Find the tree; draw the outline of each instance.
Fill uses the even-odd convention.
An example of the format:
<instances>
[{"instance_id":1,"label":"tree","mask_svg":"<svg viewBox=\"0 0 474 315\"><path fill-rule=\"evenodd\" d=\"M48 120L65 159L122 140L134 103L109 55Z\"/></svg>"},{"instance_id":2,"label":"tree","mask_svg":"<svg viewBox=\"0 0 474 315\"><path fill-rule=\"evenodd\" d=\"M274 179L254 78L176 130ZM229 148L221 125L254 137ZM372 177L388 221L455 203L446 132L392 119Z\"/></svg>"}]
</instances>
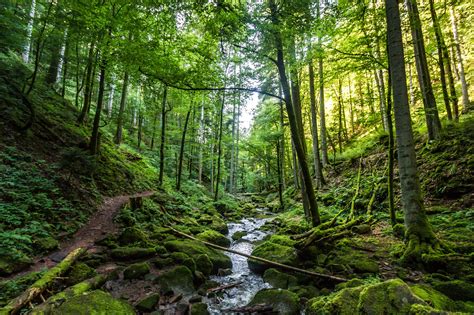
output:
<instances>
[{"instance_id":1,"label":"tree","mask_svg":"<svg viewBox=\"0 0 474 315\"><path fill-rule=\"evenodd\" d=\"M424 207L423 202L418 175L410 113L408 102L408 98L406 82L406 76L400 18L398 4L398 0L386 0L387 39L388 43L388 54L393 95L397 144L398 152L398 164L400 176L401 192L401 199L404 212L407 244L403 259L406 263L421 259L421 254L438 245L438 242L429 223Z\"/></svg>"}]
</instances>

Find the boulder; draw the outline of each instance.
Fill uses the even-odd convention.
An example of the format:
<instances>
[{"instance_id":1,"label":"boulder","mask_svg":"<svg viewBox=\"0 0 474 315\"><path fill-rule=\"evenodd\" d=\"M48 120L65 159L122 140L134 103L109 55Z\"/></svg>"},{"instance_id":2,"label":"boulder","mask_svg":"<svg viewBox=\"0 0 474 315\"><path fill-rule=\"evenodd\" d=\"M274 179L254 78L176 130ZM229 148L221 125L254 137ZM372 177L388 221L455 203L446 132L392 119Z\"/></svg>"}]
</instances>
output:
<instances>
[{"instance_id":1,"label":"boulder","mask_svg":"<svg viewBox=\"0 0 474 315\"><path fill-rule=\"evenodd\" d=\"M190 311L190 315L206 315L210 314L208 310L208 308L207 304L203 303L193 303L195 304L191 304Z\"/></svg>"},{"instance_id":2,"label":"boulder","mask_svg":"<svg viewBox=\"0 0 474 315\"><path fill-rule=\"evenodd\" d=\"M16 252L15 258L13 258L9 256L0 256L0 276L6 276L11 274L22 270L26 268L33 263L32 259L30 258L26 255L20 252Z\"/></svg>"},{"instance_id":3,"label":"boulder","mask_svg":"<svg viewBox=\"0 0 474 315\"><path fill-rule=\"evenodd\" d=\"M183 266L177 266L173 268L162 273L157 280L163 292L172 291L176 293L189 294L194 291L193 279L192 272L187 267Z\"/></svg>"},{"instance_id":4,"label":"boulder","mask_svg":"<svg viewBox=\"0 0 474 315\"><path fill-rule=\"evenodd\" d=\"M207 230L205 231L200 233L196 235L197 238L223 247L229 247L231 243L229 239L222 234L216 231L212 230Z\"/></svg>"},{"instance_id":5,"label":"boulder","mask_svg":"<svg viewBox=\"0 0 474 315\"><path fill-rule=\"evenodd\" d=\"M235 232L232 236L232 239L235 241L239 240L248 234L246 231L239 231Z\"/></svg>"},{"instance_id":6,"label":"boulder","mask_svg":"<svg viewBox=\"0 0 474 315\"><path fill-rule=\"evenodd\" d=\"M145 233L141 230L136 227L126 227L121 233L118 238L118 240L119 244L123 246L133 244L145 244L149 241Z\"/></svg>"},{"instance_id":7,"label":"boulder","mask_svg":"<svg viewBox=\"0 0 474 315\"><path fill-rule=\"evenodd\" d=\"M96 275L97 273L95 270L84 263L79 262L73 265L70 270L67 274L66 284L70 286L78 283L83 281Z\"/></svg>"},{"instance_id":8,"label":"boulder","mask_svg":"<svg viewBox=\"0 0 474 315\"><path fill-rule=\"evenodd\" d=\"M155 293L146 297L140 301L135 305L136 309L142 312L150 312L154 310L160 298L160 294Z\"/></svg>"},{"instance_id":9,"label":"boulder","mask_svg":"<svg viewBox=\"0 0 474 315\"><path fill-rule=\"evenodd\" d=\"M469 301L474 301L474 285L470 283L465 282L461 280L453 280L449 281L435 281L432 286L438 291L442 292L450 298L454 300Z\"/></svg>"},{"instance_id":10,"label":"boulder","mask_svg":"<svg viewBox=\"0 0 474 315\"><path fill-rule=\"evenodd\" d=\"M173 261L175 264L179 264L183 265L187 267L193 272L196 270L196 264L194 260L188 255L184 253L180 252L175 252L171 254L170 257Z\"/></svg>"},{"instance_id":11,"label":"boulder","mask_svg":"<svg viewBox=\"0 0 474 315\"><path fill-rule=\"evenodd\" d=\"M212 273L217 275L219 268L232 268L232 263L229 257L222 253L216 250L207 247L203 244L198 241L188 240L172 240L174 241L169 241L164 244L168 251L175 252L177 251L186 253L191 256L202 254L206 254L212 263L213 264Z\"/></svg>"},{"instance_id":12,"label":"boulder","mask_svg":"<svg viewBox=\"0 0 474 315\"><path fill-rule=\"evenodd\" d=\"M197 270L201 272L206 276L209 276L211 273L213 269L213 264L208 255L204 254L200 254L195 256L196 271Z\"/></svg>"},{"instance_id":13,"label":"boulder","mask_svg":"<svg viewBox=\"0 0 474 315\"><path fill-rule=\"evenodd\" d=\"M298 295L294 293L287 290L277 289L265 289L258 292L257 293L249 304L249 306L260 304L272 305L274 311L281 315L295 315L300 314L300 308L299 299Z\"/></svg>"},{"instance_id":14,"label":"boulder","mask_svg":"<svg viewBox=\"0 0 474 315\"><path fill-rule=\"evenodd\" d=\"M73 297L67 300L57 308L52 311L52 314L58 314L56 315L67 314L87 315L92 314L111 314L132 315L136 314L132 306L125 302L114 298L108 293L100 290L96 290L84 294Z\"/></svg>"},{"instance_id":15,"label":"boulder","mask_svg":"<svg viewBox=\"0 0 474 315\"><path fill-rule=\"evenodd\" d=\"M137 279L141 278L150 272L150 267L148 263L144 262L145 263L139 263L133 264L129 266L123 271L124 279Z\"/></svg>"},{"instance_id":16,"label":"boulder","mask_svg":"<svg viewBox=\"0 0 474 315\"><path fill-rule=\"evenodd\" d=\"M34 241L35 246L41 250L46 252L54 250L58 248L59 248L59 242L55 239L53 237L47 236L48 237L39 238Z\"/></svg>"},{"instance_id":17,"label":"boulder","mask_svg":"<svg viewBox=\"0 0 474 315\"><path fill-rule=\"evenodd\" d=\"M138 259L151 257L155 255L156 253L155 248L150 248L128 247L120 247L118 248L112 249L110 253L113 258L115 259L124 261Z\"/></svg>"},{"instance_id":18,"label":"boulder","mask_svg":"<svg viewBox=\"0 0 474 315\"><path fill-rule=\"evenodd\" d=\"M297 278L294 276L281 272L274 268L269 268L264 272L263 277L264 281L268 283L273 287L276 288L287 289L291 287L293 287L297 285Z\"/></svg>"},{"instance_id":19,"label":"boulder","mask_svg":"<svg viewBox=\"0 0 474 315\"><path fill-rule=\"evenodd\" d=\"M271 242L272 241L266 241L261 244L255 247L252 253L252 256L256 256L280 263L288 265L295 265L297 261L297 255L296 250L292 247ZM248 262L249 268L253 271L257 273L262 273L272 266L265 263L251 259L249 259Z\"/></svg>"}]
</instances>

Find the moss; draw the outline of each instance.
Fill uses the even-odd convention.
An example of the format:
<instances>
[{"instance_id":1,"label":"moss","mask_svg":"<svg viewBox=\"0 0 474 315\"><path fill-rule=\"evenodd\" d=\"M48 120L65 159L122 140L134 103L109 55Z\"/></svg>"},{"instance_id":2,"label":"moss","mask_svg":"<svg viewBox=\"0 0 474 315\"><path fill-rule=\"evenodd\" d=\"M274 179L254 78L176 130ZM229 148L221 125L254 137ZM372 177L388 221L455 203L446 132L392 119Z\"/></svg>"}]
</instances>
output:
<instances>
[{"instance_id":1,"label":"moss","mask_svg":"<svg viewBox=\"0 0 474 315\"><path fill-rule=\"evenodd\" d=\"M239 231L235 232L232 236L232 239L235 241L239 240L248 234L246 231Z\"/></svg>"},{"instance_id":2,"label":"moss","mask_svg":"<svg viewBox=\"0 0 474 315\"><path fill-rule=\"evenodd\" d=\"M145 233L141 230L136 227L126 227L121 233L118 238L118 241L120 245L125 246L123 245L138 244L147 244L148 240L148 239Z\"/></svg>"},{"instance_id":3,"label":"moss","mask_svg":"<svg viewBox=\"0 0 474 315\"><path fill-rule=\"evenodd\" d=\"M196 264L194 260L188 255L184 253L180 252L175 252L170 255L171 260L172 258L175 264L181 264L187 267L193 272L196 270Z\"/></svg>"},{"instance_id":4,"label":"moss","mask_svg":"<svg viewBox=\"0 0 474 315\"><path fill-rule=\"evenodd\" d=\"M96 275L97 274L95 270L84 263L77 263L72 266L72 267L70 271L68 272L67 277L66 283L69 285L73 285Z\"/></svg>"},{"instance_id":5,"label":"moss","mask_svg":"<svg viewBox=\"0 0 474 315\"><path fill-rule=\"evenodd\" d=\"M429 305L434 308L443 310L448 311L455 311L459 310L457 304L445 295L437 291L431 287L427 285L418 284L411 286L411 289L415 295L419 297L423 300Z\"/></svg>"},{"instance_id":6,"label":"moss","mask_svg":"<svg viewBox=\"0 0 474 315\"><path fill-rule=\"evenodd\" d=\"M196 255L195 258L196 269L201 272L206 276L209 276L211 273L213 269L213 264L211 260L209 259L208 255L204 254L198 254L200 255Z\"/></svg>"},{"instance_id":7,"label":"moss","mask_svg":"<svg viewBox=\"0 0 474 315\"><path fill-rule=\"evenodd\" d=\"M232 263L229 257L222 253L216 250L207 247L203 244L197 241L189 240L172 240L174 241L169 241L164 244L166 248L170 251L177 251L186 253L192 256L200 254L206 254L212 262L213 266L212 273L216 275L219 269L232 268Z\"/></svg>"},{"instance_id":8,"label":"moss","mask_svg":"<svg viewBox=\"0 0 474 315\"><path fill-rule=\"evenodd\" d=\"M41 250L44 251L51 251L57 249L59 246L59 242L55 239L52 237L48 236L48 237L39 238L34 241L35 246Z\"/></svg>"},{"instance_id":9,"label":"moss","mask_svg":"<svg viewBox=\"0 0 474 315\"><path fill-rule=\"evenodd\" d=\"M296 244L296 241L292 240L288 235L281 235L273 234L269 239L269 241L280 245L292 247L293 246Z\"/></svg>"},{"instance_id":10,"label":"moss","mask_svg":"<svg viewBox=\"0 0 474 315\"><path fill-rule=\"evenodd\" d=\"M287 315L295 315L300 314L300 310L299 299L298 295L294 293L287 290L277 289L265 289L258 292L257 293L249 304L250 305L265 304L273 306L273 310L278 312L278 314Z\"/></svg>"},{"instance_id":11,"label":"moss","mask_svg":"<svg viewBox=\"0 0 474 315\"><path fill-rule=\"evenodd\" d=\"M251 255L263 258L273 261L288 265L295 265L297 261L297 257L296 250L292 247L287 246L274 243L270 241L266 241L261 244L255 247ZM248 262L249 268L253 271L258 273L262 273L271 266L265 263L261 262L251 259L249 259Z\"/></svg>"},{"instance_id":12,"label":"moss","mask_svg":"<svg viewBox=\"0 0 474 315\"><path fill-rule=\"evenodd\" d=\"M346 282L341 283L336 285L336 290L340 290L346 288L351 288L360 286L365 284L364 281L358 278L354 278Z\"/></svg>"},{"instance_id":13,"label":"moss","mask_svg":"<svg viewBox=\"0 0 474 315\"><path fill-rule=\"evenodd\" d=\"M193 281L193 277L191 272L188 267L182 266L177 266L173 268L164 272L158 277L158 282L163 292L172 290L174 293L191 294L194 290Z\"/></svg>"},{"instance_id":14,"label":"moss","mask_svg":"<svg viewBox=\"0 0 474 315\"><path fill-rule=\"evenodd\" d=\"M7 304L8 301L18 295L25 290L29 286L39 279L43 273L40 272L34 272L23 275L11 280L1 281L0 284L0 306Z\"/></svg>"},{"instance_id":15,"label":"moss","mask_svg":"<svg viewBox=\"0 0 474 315\"><path fill-rule=\"evenodd\" d=\"M195 304L191 304L190 311L190 315L206 315L210 314L208 310L208 308L207 304L203 303L193 303Z\"/></svg>"},{"instance_id":16,"label":"moss","mask_svg":"<svg viewBox=\"0 0 474 315\"><path fill-rule=\"evenodd\" d=\"M168 266L172 265L174 260L172 258L168 257L166 258L156 258L151 260L151 261L157 268L161 269L167 266Z\"/></svg>"},{"instance_id":17,"label":"moss","mask_svg":"<svg viewBox=\"0 0 474 315\"><path fill-rule=\"evenodd\" d=\"M77 296L67 300L60 306L56 309L52 311L52 314L65 314L90 315L109 314L134 315L135 312L132 306L125 302L114 298L109 294L100 290L96 290L89 293Z\"/></svg>"},{"instance_id":18,"label":"moss","mask_svg":"<svg viewBox=\"0 0 474 315\"><path fill-rule=\"evenodd\" d=\"M301 300L303 298L308 300L309 299L317 297L319 295L319 291L316 287L309 285L305 285L303 286L294 286L289 289L292 292L298 295L298 296Z\"/></svg>"},{"instance_id":19,"label":"moss","mask_svg":"<svg viewBox=\"0 0 474 315\"><path fill-rule=\"evenodd\" d=\"M120 247L115 249L111 250L111 256L116 259L119 260L130 260L143 258L147 258L155 255L157 251L153 248L149 248L129 247Z\"/></svg>"},{"instance_id":20,"label":"moss","mask_svg":"<svg viewBox=\"0 0 474 315\"><path fill-rule=\"evenodd\" d=\"M276 269L272 268L269 268L264 272L263 277L264 281L268 283L273 287L277 288L286 289L297 285L297 278L291 275L286 274L281 272Z\"/></svg>"},{"instance_id":21,"label":"moss","mask_svg":"<svg viewBox=\"0 0 474 315\"><path fill-rule=\"evenodd\" d=\"M160 294L155 293L148 296L140 301L135 305L136 309L142 312L150 312L154 310L160 298Z\"/></svg>"},{"instance_id":22,"label":"moss","mask_svg":"<svg viewBox=\"0 0 474 315\"><path fill-rule=\"evenodd\" d=\"M145 263L139 263L133 264L129 266L123 271L124 279L136 279L141 278L145 275L149 273L150 269L150 267L148 263L144 262Z\"/></svg>"},{"instance_id":23,"label":"moss","mask_svg":"<svg viewBox=\"0 0 474 315\"><path fill-rule=\"evenodd\" d=\"M20 271L24 269L33 263L32 259L30 258L26 255L20 252L17 253L19 254L15 256L15 258L4 256L0 256L0 276L5 276Z\"/></svg>"},{"instance_id":24,"label":"moss","mask_svg":"<svg viewBox=\"0 0 474 315\"><path fill-rule=\"evenodd\" d=\"M357 287L353 288L347 288L340 291L334 294L326 296L322 296L309 300L307 304L306 314L310 315L313 314L333 314L350 315L355 313L358 307L359 295L363 288L361 287Z\"/></svg>"},{"instance_id":25,"label":"moss","mask_svg":"<svg viewBox=\"0 0 474 315\"><path fill-rule=\"evenodd\" d=\"M216 231L212 230L207 230L205 231L200 233L196 236L197 238L217 245L225 247L229 247L230 245L230 240L220 233Z\"/></svg>"},{"instance_id":26,"label":"moss","mask_svg":"<svg viewBox=\"0 0 474 315\"><path fill-rule=\"evenodd\" d=\"M433 287L438 291L443 293L449 297L454 300L470 301L474 301L474 285L460 280L454 280L450 281L444 281L446 282L437 281L433 283Z\"/></svg>"}]
</instances>

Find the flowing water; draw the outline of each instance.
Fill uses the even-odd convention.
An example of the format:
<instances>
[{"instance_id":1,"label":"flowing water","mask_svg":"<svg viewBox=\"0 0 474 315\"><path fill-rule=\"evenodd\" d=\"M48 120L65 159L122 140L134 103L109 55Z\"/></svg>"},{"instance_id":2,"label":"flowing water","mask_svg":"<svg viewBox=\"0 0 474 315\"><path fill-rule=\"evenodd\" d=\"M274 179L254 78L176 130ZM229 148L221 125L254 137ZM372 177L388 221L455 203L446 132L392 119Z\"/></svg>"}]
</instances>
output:
<instances>
[{"instance_id":1,"label":"flowing water","mask_svg":"<svg viewBox=\"0 0 474 315\"><path fill-rule=\"evenodd\" d=\"M211 277L211 280L217 281L220 285L224 285L242 282L241 284L233 288L227 289L222 297L209 298L208 302L210 314L220 314L225 313L225 310L242 307L248 304L256 293L260 290L271 286L264 282L263 278L249 269L247 262L248 258L232 253L225 253L231 258L233 266L231 274L226 276L217 276ZM229 232L228 237L231 241L231 249L247 254L251 254L255 242L261 240L270 233L259 229L272 218L266 218L253 218L243 219L236 223L228 223ZM236 241L232 240L233 233L244 231L248 234ZM258 209L260 213L265 213L265 209Z\"/></svg>"}]
</instances>

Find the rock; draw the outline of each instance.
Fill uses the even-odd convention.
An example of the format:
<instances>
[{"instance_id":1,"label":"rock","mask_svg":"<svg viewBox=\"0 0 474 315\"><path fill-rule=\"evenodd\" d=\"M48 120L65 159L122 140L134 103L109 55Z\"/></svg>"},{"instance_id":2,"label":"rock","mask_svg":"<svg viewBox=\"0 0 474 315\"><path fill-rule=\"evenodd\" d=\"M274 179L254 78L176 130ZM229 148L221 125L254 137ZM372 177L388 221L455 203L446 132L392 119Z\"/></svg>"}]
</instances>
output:
<instances>
[{"instance_id":1,"label":"rock","mask_svg":"<svg viewBox=\"0 0 474 315\"><path fill-rule=\"evenodd\" d=\"M193 278L191 271L187 267L183 266L177 266L173 268L162 273L159 277L158 282L163 292L169 291L178 292L184 294L189 294L194 291Z\"/></svg>"},{"instance_id":2,"label":"rock","mask_svg":"<svg viewBox=\"0 0 474 315\"><path fill-rule=\"evenodd\" d=\"M189 303L197 303L202 301L202 296L196 295L192 296L189 300Z\"/></svg>"},{"instance_id":3,"label":"rock","mask_svg":"<svg viewBox=\"0 0 474 315\"><path fill-rule=\"evenodd\" d=\"M17 252L15 258L13 258L9 256L0 256L0 276L6 276L24 269L31 265L33 263L32 259L27 256L21 252Z\"/></svg>"},{"instance_id":4,"label":"rock","mask_svg":"<svg viewBox=\"0 0 474 315\"><path fill-rule=\"evenodd\" d=\"M111 250L111 256L116 259L125 261L128 260L132 260L136 259L152 257L156 254L156 252L154 248L149 248L129 247L121 247Z\"/></svg>"},{"instance_id":5,"label":"rock","mask_svg":"<svg viewBox=\"0 0 474 315\"><path fill-rule=\"evenodd\" d=\"M160 294L155 293L148 296L137 303L135 307L140 311L143 312L150 312L154 310L160 298Z\"/></svg>"},{"instance_id":6,"label":"rock","mask_svg":"<svg viewBox=\"0 0 474 315\"><path fill-rule=\"evenodd\" d=\"M352 232L359 234L366 234L371 232L371 229L370 225L366 224L362 224L354 226L351 229Z\"/></svg>"},{"instance_id":7,"label":"rock","mask_svg":"<svg viewBox=\"0 0 474 315\"><path fill-rule=\"evenodd\" d=\"M300 299L304 298L309 300L310 299L319 296L320 292L319 291L316 287L310 285L307 285L303 286L294 286L290 288L290 291L297 294Z\"/></svg>"},{"instance_id":8,"label":"rock","mask_svg":"<svg viewBox=\"0 0 474 315\"><path fill-rule=\"evenodd\" d=\"M180 252L175 252L171 254L170 257L174 262L175 264L179 264L183 265L187 267L193 272L196 270L196 264L194 260L188 255L184 253Z\"/></svg>"},{"instance_id":9,"label":"rock","mask_svg":"<svg viewBox=\"0 0 474 315\"><path fill-rule=\"evenodd\" d=\"M101 246L105 246L109 248L116 248L118 247L117 243L117 239L115 235L111 234L107 234L104 238L101 239L96 241L95 244Z\"/></svg>"},{"instance_id":10,"label":"rock","mask_svg":"<svg viewBox=\"0 0 474 315\"><path fill-rule=\"evenodd\" d=\"M249 306L260 304L264 304L271 305L276 312L281 315L295 315L300 314L299 303L299 299L298 295L294 293L287 290L277 289L265 289L258 292L257 293L249 304Z\"/></svg>"},{"instance_id":11,"label":"rock","mask_svg":"<svg viewBox=\"0 0 474 315\"><path fill-rule=\"evenodd\" d=\"M336 290L340 290L346 288L348 288L357 287L365 284L362 280L358 278L354 278L346 282L341 283L336 285Z\"/></svg>"},{"instance_id":12,"label":"rock","mask_svg":"<svg viewBox=\"0 0 474 315\"><path fill-rule=\"evenodd\" d=\"M434 289L445 294L445 295L454 300L469 301L474 301L474 285L460 280L452 280L443 282L439 281L435 281L433 284Z\"/></svg>"},{"instance_id":13,"label":"rock","mask_svg":"<svg viewBox=\"0 0 474 315\"><path fill-rule=\"evenodd\" d=\"M168 266L172 265L174 260L172 258L168 257L169 258L157 258L150 261L158 268L161 269L167 266Z\"/></svg>"},{"instance_id":14,"label":"rock","mask_svg":"<svg viewBox=\"0 0 474 315\"><path fill-rule=\"evenodd\" d=\"M251 255L263 258L280 263L288 265L292 265L296 264L297 258L296 250L293 247L277 244L270 241L266 241L261 244L255 247ZM249 268L253 271L257 273L262 273L271 266L265 263L261 262L251 259L249 259L248 262Z\"/></svg>"},{"instance_id":15,"label":"rock","mask_svg":"<svg viewBox=\"0 0 474 315\"><path fill-rule=\"evenodd\" d=\"M59 242L55 239L49 236L47 237L39 238L34 241L35 246L43 251L47 251L46 252L54 250L58 248L59 248Z\"/></svg>"},{"instance_id":16,"label":"rock","mask_svg":"<svg viewBox=\"0 0 474 315\"><path fill-rule=\"evenodd\" d=\"M192 304L190 308L190 315L206 315L210 314L208 310L208 308L207 304L203 303L194 303L196 304Z\"/></svg>"},{"instance_id":17,"label":"rock","mask_svg":"<svg viewBox=\"0 0 474 315\"><path fill-rule=\"evenodd\" d=\"M202 272L196 270L194 273L194 283L196 287L198 287L205 283L207 278L206 277Z\"/></svg>"},{"instance_id":18,"label":"rock","mask_svg":"<svg viewBox=\"0 0 474 315\"><path fill-rule=\"evenodd\" d=\"M181 302L176 305L175 315L183 315L187 314L187 312L189 308L189 304L188 304L184 302Z\"/></svg>"},{"instance_id":19,"label":"rock","mask_svg":"<svg viewBox=\"0 0 474 315\"><path fill-rule=\"evenodd\" d=\"M273 287L276 288L287 289L289 288L297 285L297 278L291 275L286 274L281 272L274 268L269 268L264 272L263 277L264 281L268 283Z\"/></svg>"},{"instance_id":20,"label":"rock","mask_svg":"<svg viewBox=\"0 0 474 315\"><path fill-rule=\"evenodd\" d=\"M219 269L217 275L220 276L227 276L232 274L232 269L228 268L222 269L223 268Z\"/></svg>"},{"instance_id":21,"label":"rock","mask_svg":"<svg viewBox=\"0 0 474 315\"><path fill-rule=\"evenodd\" d=\"M118 238L118 240L119 244L123 246L133 244L146 244L148 243L148 239L145 233L141 230L136 227L126 227L121 233Z\"/></svg>"},{"instance_id":22,"label":"rock","mask_svg":"<svg viewBox=\"0 0 474 315\"><path fill-rule=\"evenodd\" d=\"M232 235L232 239L235 241L240 240L240 239L248 234L246 231L238 231L236 232Z\"/></svg>"},{"instance_id":23,"label":"rock","mask_svg":"<svg viewBox=\"0 0 474 315\"><path fill-rule=\"evenodd\" d=\"M223 247L229 247L231 243L229 239L220 233L216 231L212 230L204 230L206 231L200 233L196 235L197 238Z\"/></svg>"},{"instance_id":24,"label":"rock","mask_svg":"<svg viewBox=\"0 0 474 315\"><path fill-rule=\"evenodd\" d=\"M444 294L437 291L433 288L427 285L419 284L411 286L411 289L415 295L419 297L435 309L453 312L457 312L474 313L474 305L465 303L458 301L454 301Z\"/></svg>"},{"instance_id":25,"label":"rock","mask_svg":"<svg viewBox=\"0 0 474 315\"><path fill-rule=\"evenodd\" d=\"M423 300L415 295L410 289L406 283L399 279L392 279L387 281L375 284L369 284L355 287L345 288L330 295L315 298L308 301L307 314L408 314L413 304L427 305Z\"/></svg>"},{"instance_id":26,"label":"rock","mask_svg":"<svg viewBox=\"0 0 474 315\"><path fill-rule=\"evenodd\" d=\"M206 254L209 258L213 265L212 273L216 275L219 268L232 268L232 263L229 257L222 253L216 250L207 247L203 244L197 241L189 240L172 240L174 241L169 241L164 244L167 250L176 252L176 251L188 253L186 254L193 256L200 254Z\"/></svg>"},{"instance_id":27,"label":"rock","mask_svg":"<svg viewBox=\"0 0 474 315\"><path fill-rule=\"evenodd\" d=\"M97 273L95 270L84 263L80 262L73 265L67 275L66 284L70 286L71 286L78 283L83 281L96 275Z\"/></svg>"},{"instance_id":28,"label":"rock","mask_svg":"<svg viewBox=\"0 0 474 315\"><path fill-rule=\"evenodd\" d=\"M123 271L124 279L136 279L141 278L145 275L149 273L150 269L150 267L148 263L144 262L145 263L139 263L133 264L129 266Z\"/></svg>"},{"instance_id":29,"label":"rock","mask_svg":"<svg viewBox=\"0 0 474 315\"><path fill-rule=\"evenodd\" d=\"M67 314L87 315L92 314L111 314L132 315L136 314L132 306L125 302L114 298L108 293L100 290L96 290L84 294L73 297L67 300L57 308L52 311L52 314L58 314L56 315Z\"/></svg>"},{"instance_id":30,"label":"rock","mask_svg":"<svg viewBox=\"0 0 474 315\"><path fill-rule=\"evenodd\" d=\"M204 254L198 254L200 255L196 255L194 259L195 259L196 269L197 270L201 272L206 276L209 276L212 272L213 268L213 264L209 258L208 255Z\"/></svg>"}]
</instances>

